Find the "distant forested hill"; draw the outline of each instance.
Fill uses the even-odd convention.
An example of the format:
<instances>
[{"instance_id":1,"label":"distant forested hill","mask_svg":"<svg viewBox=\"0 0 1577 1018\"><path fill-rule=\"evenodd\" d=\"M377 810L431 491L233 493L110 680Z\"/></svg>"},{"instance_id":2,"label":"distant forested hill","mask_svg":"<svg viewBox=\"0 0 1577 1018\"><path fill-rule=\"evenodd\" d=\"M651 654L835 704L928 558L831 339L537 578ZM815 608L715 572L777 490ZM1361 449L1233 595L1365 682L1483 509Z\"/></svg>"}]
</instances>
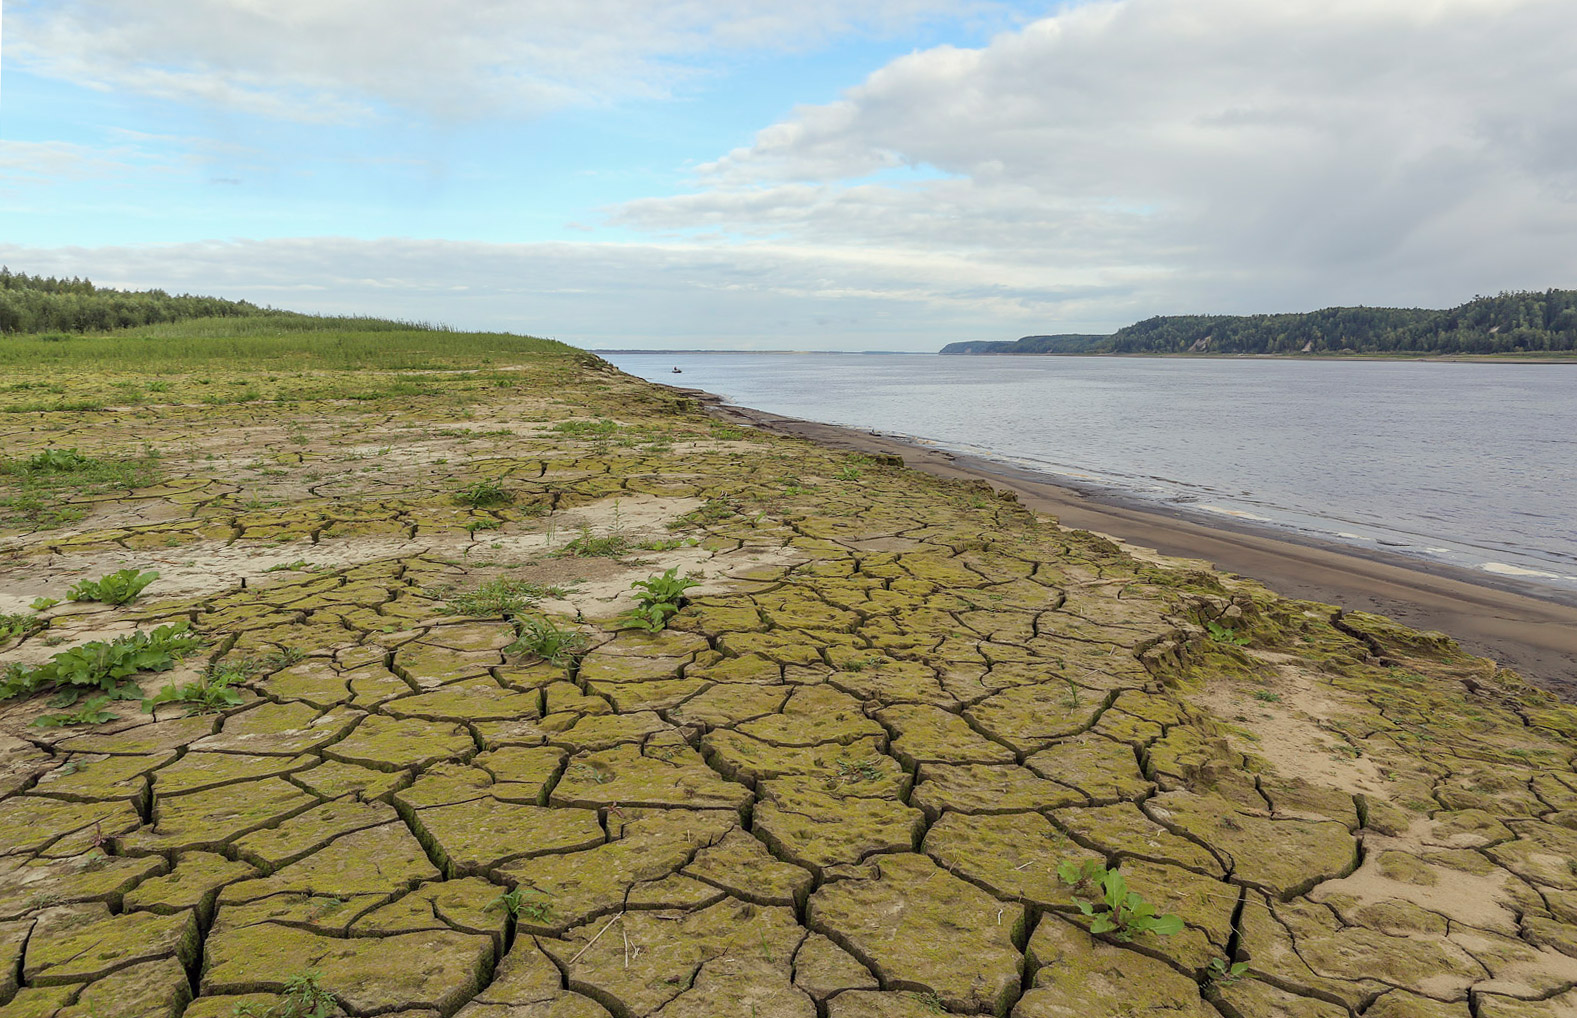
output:
<instances>
[{"instance_id":1,"label":"distant forested hill","mask_svg":"<svg viewBox=\"0 0 1577 1018\"><path fill-rule=\"evenodd\" d=\"M969 342L949 344L941 353L1184 353L1277 354L1351 352L1364 353L1476 354L1577 352L1577 290L1551 290L1540 292L1518 292L1478 298L1451 310L1376 308L1329 308L1308 313L1240 316L1160 316L1128 326L1109 336L1029 336L1012 343Z\"/></svg>"},{"instance_id":2,"label":"distant forested hill","mask_svg":"<svg viewBox=\"0 0 1577 1018\"><path fill-rule=\"evenodd\" d=\"M248 302L187 295L171 295L162 290L128 291L97 287L90 281L76 278L66 279L21 274L0 266L0 333L85 332L139 326L192 318L250 316L271 313Z\"/></svg>"},{"instance_id":3,"label":"distant forested hill","mask_svg":"<svg viewBox=\"0 0 1577 1018\"><path fill-rule=\"evenodd\" d=\"M949 344L940 352L947 354L1055 353L1093 353L1099 345L1112 337L1103 335L1061 334L1057 335L1027 336L1015 341L974 341Z\"/></svg>"}]
</instances>

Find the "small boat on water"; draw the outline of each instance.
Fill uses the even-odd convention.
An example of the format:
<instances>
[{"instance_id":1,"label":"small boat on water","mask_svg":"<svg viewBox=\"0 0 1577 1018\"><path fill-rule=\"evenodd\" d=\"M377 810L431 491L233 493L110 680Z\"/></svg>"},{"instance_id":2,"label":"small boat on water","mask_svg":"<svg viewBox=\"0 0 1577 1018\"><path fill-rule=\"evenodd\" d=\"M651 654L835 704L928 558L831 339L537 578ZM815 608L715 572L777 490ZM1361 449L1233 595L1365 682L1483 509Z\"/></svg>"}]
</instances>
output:
<instances>
[{"instance_id":1,"label":"small boat on water","mask_svg":"<svg viewBox=\"0 0 1577 1018\"><path fill-rule=\"evenodd\" d=\"M679 367L676 366L672 368L672 373L677 374L683 373Z\"/></svg>"}]
</instances>

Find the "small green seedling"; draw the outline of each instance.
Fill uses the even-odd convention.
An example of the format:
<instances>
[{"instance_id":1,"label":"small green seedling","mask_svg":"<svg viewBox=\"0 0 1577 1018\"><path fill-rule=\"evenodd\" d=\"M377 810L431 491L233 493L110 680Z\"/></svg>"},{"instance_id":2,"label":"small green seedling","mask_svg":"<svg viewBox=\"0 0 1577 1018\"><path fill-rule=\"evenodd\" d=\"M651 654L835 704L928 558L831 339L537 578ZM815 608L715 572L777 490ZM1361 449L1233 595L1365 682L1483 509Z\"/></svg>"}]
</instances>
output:
<instances>
[{"instance_id":1,"label":"small green seedling","mask_svg":"<svg viewBox=\"0 0 1577 1018\"><path fill-rule=\"evenodd\" d=\"M531 653L542 660L558 666L568 666L587 646L587 638L582 632L572 629L561 629L545 618L528 617L517 619L519 638L505 650L509 653Z\"/></svg>"},{"instance_id":2,"label":"small green seedling","mask_svg":"<svg viewBox=\"0 0 1577 1018\"><path fill-rule=\"evenodd\" d=\"M116 719L117 715L107 709L107 705L112 701L112 697L107 695L92 696L84 701L78 710L68 713L42 715L33 721L31 725L42 728L49 728L99 724Z\"/></svg>"},{"instance_id":3,"label":"small green seedling","mask_svg":"<svg viewBox=\"0 0 1577 1018\"><path fill-rule=\"evenodd\" d=\"M1251 642L1252 637L1245 634L1239 634L1233 629L1213 621L1205 623L1210 639L1216 642L1240 646L1245 646Z\"/></svg>"},{"instance_id":4,"label":"small green seedling","mask_svg":"<svg viewBox=\"0 0 1577 1018\"><path fill-rule=\"evenodd\" d=\"M73 601L95 601L113 605L122 605L134 601L146 587L158 579L159 573L155 571L141 572L135 569L127 568L107 575L96 581L82 580L69 590L66 597Z\"/></svg>"},{"instance_id":5,"label":"small green seedling","mask_svg":"<svg viewBox=\"0 0 1577 1018\"><path fill-rule=\"evenodd\" d=\"M239 1018L332 1018L338 1003L333 995L319 986L320 973L311 971L291 978L286 982L284 991L274 1003L265 1008L258 1005L237 1005L231 1013Z\"/></svg>"},{"instance_id":6,"label":"small green seedling","mask_svg":"<svg viewBox=\"0 0 1577 1018\"><path fill-rule=\"evenodd\" d=\"M142 699L141 707L144 713L155 713L158 707L167 703L175 703L182 706L187 716L221 712L226 708L240 706L244 701L239 691L233 687L247 680L248 671L245 665L212 663L208 666L196 681L183 684L179 687L169 683L154 697Z\"/></svg>"},{"instance_id":7,"label":"small green seedling","mask_svg":"<svg viewBox=\"0 0 1577 1018\"><path fill-rule=\"evenodd\" d=\"M43 597L38 597L32 601L30 607L32 611L37 612L45 611L61 603L58 599Z\"/></svg>"},{"instance_id":8,"label":"small green seedling","mask_svg":"<svg viewBox=\"0 0 1577 1018\"><path fill-rule=\"evenodd\" d=\"M1167 936L1181 932L1184 926L1182 918L1174 914L1157 915L1153 906L1137 893L1129 890L1126 880L1118 871L1108 869L1096 861L1087 860L1083 864L1068 859L1057 866L1058 878L1078 890L1099 892L1097 899L1078 901L1078 907L1084 915L1092 917L1090 933L1111 933L1115 939L1126 942L1146 932Z\"/></svg>"},{"instance_id":9,"label":"small green seedling","mask_svg":"<svg viewBox=\"0 0 1577 1018\"><path fill-rule=\"evenodd\" d=\"M672 567L663 574L632 583L631 587L639 591L636 596L637 607L622 613L619 618L627 628L634 628L652 632L661 631L666 627L668 620L682 608L683 594L688 588L699 585L697 581L688 577L682 578L677 577L677 567Z\"/></svg>"},{"instance_id":10,"label":"small green seedling","mask_svg":"<svg viewBox=\"0 0 1577 1018\"><path fill-rule=\"evenodd\" d=\"M539 924L546 923L552 916L554 909L551 900L527 900L526 895L539 896L544 899L548 897L547 893L533 888L518 887L508 892L502 893L489 907L503 907L516 918Z\"/></svg>"},{"instance_id":11,"label":"small green seedling","mask_svg":"<svg viewBox=\"0 0 1577 1018\"><path fill-rule=\"evenodd\" d=\"M1249 967L1247 962L1229 962L1224 957L1212 958L1207 968L1206 977L1209 982L1219 985L1231 985L1243 977Z\"/></svg>"}]
</instances>

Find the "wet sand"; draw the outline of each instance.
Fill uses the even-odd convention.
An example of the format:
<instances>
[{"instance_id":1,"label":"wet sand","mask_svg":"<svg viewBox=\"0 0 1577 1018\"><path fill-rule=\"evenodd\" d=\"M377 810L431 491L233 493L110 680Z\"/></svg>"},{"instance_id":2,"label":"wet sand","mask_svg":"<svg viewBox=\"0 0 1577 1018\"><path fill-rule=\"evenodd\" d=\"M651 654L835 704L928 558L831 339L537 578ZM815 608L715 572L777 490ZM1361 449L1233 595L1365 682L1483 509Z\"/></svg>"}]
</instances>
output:
<instances>
[{"instance_id":1,"label":"wet sand","mask_svg":"<svg viewBox=\"0 0 1577 1018\"><path fill-rule=\"evenodd\" d=\"M1233 520L1202 519L1185 511L1068 486L1045 475L876 433L787 417L724 403L719 397L696 389L680 390L705 402L722 418L852 451L900 455L908 466L942 477L983 480L1015 492L1025 506L1054 516L1065 526L1097 532L1165 555L1207 560L1221 570L1255 579L1281 594L1389 616L1413 628L1447 633L1472 652L1491 658L1569 701L1577 699L1577 597L1565 602L1559 592L1467 570L1285 533Z\"/></svg>"}]
</instances>

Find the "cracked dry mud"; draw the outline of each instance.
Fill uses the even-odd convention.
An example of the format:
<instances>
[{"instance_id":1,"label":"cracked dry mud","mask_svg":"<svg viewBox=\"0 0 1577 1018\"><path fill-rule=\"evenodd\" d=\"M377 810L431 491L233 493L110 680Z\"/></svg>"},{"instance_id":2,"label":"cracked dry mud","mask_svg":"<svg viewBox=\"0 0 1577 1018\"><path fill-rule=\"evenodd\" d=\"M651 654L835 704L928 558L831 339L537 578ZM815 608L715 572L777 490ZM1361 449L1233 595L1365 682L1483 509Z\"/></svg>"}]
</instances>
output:
<instances>
[{"instance_id":1,"label":"cracked dry mud","mask_svg":"<svg viewBox=\"0 0 1577 1018\"><path fill-rule=\"evenodd\" d=\"M138 713L92 728L38 729L39 700L0 704L0 1016L220 1017L270 1006L290 979L312 971L349 1016L907 1018L927 1015L1494 1018L1577 1015L1577 712L1438 636L1276 594L1192 562L1158 560L1032 515L983 486L946 482L771 435L717 428L694 403L596 365L533 364L435 379L420 397L4 415L0 427L12 456L67 445L95 454L151 445L165 453L158 487L94 498L70 527L3 536L0 612L123 565L164 574L135 605L61 604L46 628L0 648L4 661L39 662L62 647L185 618L210 642L172 677L189 680L206 661L271 660L223 714ZM560 588L534 608L589 637L583 658L562 666L511 652L512 618L456 615L445 598L503 576ZM1100 859L1186 926L1177 936L1093 937L1056 865ZM631 583L674 566L703 580L665 632L619 630ZM554 555L584 529L657 545L612 559ZM455 504L451 492L481 478L502 478L515 502L485 511ZM1211 960L1247 962L1242 979L1211 981ZM606 419L600 431L554 430L555 423ZM1211 621L1249 643L1210 638Z\"/></svg>"}]
</instances>

